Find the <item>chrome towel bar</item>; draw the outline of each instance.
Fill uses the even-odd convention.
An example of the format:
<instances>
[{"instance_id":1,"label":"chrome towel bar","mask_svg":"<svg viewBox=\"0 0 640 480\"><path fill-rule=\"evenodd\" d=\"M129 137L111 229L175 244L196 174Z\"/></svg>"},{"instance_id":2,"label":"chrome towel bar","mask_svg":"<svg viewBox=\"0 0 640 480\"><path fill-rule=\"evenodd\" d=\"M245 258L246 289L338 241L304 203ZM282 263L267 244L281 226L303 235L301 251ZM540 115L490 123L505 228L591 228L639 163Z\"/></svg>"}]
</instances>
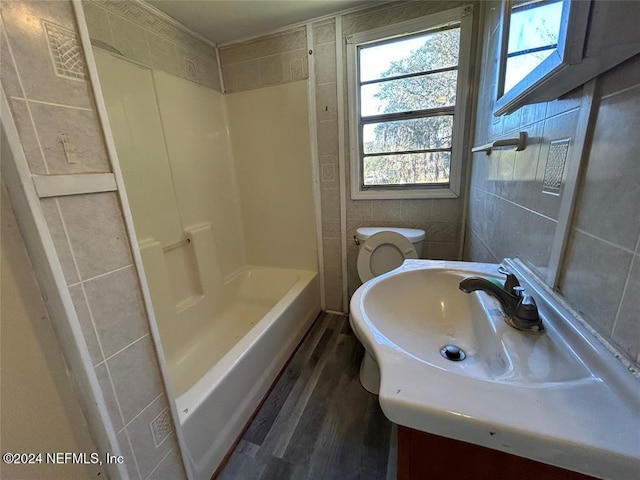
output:
<instances>
[{"instance_id":1,"label":"chrome towel bar","mask_svg":"<svg viewBox=\"0 0 640 480\"><path fill-rule=\"evenodd\" d=\"M516 151L521 151L525 149L527 145L527 136L526 132L519 132L518 138L513 138L498 140L491 143L479 146L473 147L472 150L473 153L485 151L489 156L494 148L507 147L514 146Z\"/></svg>"}]
</instances>

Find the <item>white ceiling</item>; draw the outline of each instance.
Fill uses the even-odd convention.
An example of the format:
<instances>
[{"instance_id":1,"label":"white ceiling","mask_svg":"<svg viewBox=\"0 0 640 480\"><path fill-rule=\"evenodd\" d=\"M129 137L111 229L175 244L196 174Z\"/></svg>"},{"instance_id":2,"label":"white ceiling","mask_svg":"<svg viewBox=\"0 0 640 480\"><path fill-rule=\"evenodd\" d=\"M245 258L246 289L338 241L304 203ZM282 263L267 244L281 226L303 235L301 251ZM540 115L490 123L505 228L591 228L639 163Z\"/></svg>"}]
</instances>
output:
<instances>
[{"instance_id":1,"label":"white ceiling","mask_svg":"<svg viewBox=\"0 0 640 480\"><path fill-rule=\"evenodd\" d=\"M145 0L150 4L216 44L228 42L269 32L280 28L368 3L375 3L381 0Z\"/></svg>"}]
</instances>

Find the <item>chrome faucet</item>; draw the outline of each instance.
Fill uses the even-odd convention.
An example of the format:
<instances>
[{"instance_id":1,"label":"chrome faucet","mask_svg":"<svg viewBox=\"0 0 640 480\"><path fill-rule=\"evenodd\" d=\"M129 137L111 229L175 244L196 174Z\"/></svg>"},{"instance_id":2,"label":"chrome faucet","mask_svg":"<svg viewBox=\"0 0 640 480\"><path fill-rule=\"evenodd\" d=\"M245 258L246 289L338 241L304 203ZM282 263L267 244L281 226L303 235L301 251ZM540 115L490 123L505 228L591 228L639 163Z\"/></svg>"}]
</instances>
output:
<instances>
[{"instance_id":1,"label":"chrome faucet","mask_svg":"<svg viewBox=\"0 0 640 480\"><path fill-rule=\"evenodd\" d=\"M460 290L466 293L470 293L474 291L481 290L497 298L503 308L505 315L505 322L516 329L528 332L540 333L544 333L544 327L542 321L539 316L537 307L534 298L530 295L524 293L524 289L520 284L516 276L510 273L504 272L507 277L504 286L500 287L491 281L480 277L468 277L461 281L459 285Z\"/></svg>"}]
</instances>

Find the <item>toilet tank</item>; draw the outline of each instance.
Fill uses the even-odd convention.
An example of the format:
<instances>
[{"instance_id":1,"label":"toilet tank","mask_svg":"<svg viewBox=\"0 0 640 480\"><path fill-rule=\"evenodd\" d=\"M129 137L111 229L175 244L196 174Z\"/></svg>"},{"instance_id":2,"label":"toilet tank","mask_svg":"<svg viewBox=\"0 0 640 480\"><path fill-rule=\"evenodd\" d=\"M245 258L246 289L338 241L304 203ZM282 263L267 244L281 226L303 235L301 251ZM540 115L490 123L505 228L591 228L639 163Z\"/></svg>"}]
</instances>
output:
<instances>
[{"instance_id":1,"label":"toilet tank","mask_svg":"<svg viewBox=\"0 0 640 480\"><path fill-rule=\"evenodd\" d=\"M361 227L356 230L356 238L361 242L363 242L373 235L385 231L389 231L397 233L407 238L413 245L419 258L421 257L422 247L425 236L425 231L420 229L385 227Z\"/></svg>"}]
</instances>

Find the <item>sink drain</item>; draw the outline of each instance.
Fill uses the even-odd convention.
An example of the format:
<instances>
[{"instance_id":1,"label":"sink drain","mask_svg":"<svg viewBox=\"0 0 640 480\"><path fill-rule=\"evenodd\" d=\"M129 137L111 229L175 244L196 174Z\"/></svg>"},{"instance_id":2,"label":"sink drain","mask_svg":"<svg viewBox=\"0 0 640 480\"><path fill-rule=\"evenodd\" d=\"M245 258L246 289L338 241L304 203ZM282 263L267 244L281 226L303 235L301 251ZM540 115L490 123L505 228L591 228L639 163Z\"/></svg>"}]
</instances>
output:
<instances>
[{"instance_id":1,"label":"sink drain","mask_svg":"<svg viewBox=\"0 0 640 480\"><path fill-rule=\"evenodd\" d=\"M466 355L464 351L457 346L449 344L442 347L440 351L441 355L445 358L452 361L461 361L465 359Z\"/></svg>"}]
</instances>

